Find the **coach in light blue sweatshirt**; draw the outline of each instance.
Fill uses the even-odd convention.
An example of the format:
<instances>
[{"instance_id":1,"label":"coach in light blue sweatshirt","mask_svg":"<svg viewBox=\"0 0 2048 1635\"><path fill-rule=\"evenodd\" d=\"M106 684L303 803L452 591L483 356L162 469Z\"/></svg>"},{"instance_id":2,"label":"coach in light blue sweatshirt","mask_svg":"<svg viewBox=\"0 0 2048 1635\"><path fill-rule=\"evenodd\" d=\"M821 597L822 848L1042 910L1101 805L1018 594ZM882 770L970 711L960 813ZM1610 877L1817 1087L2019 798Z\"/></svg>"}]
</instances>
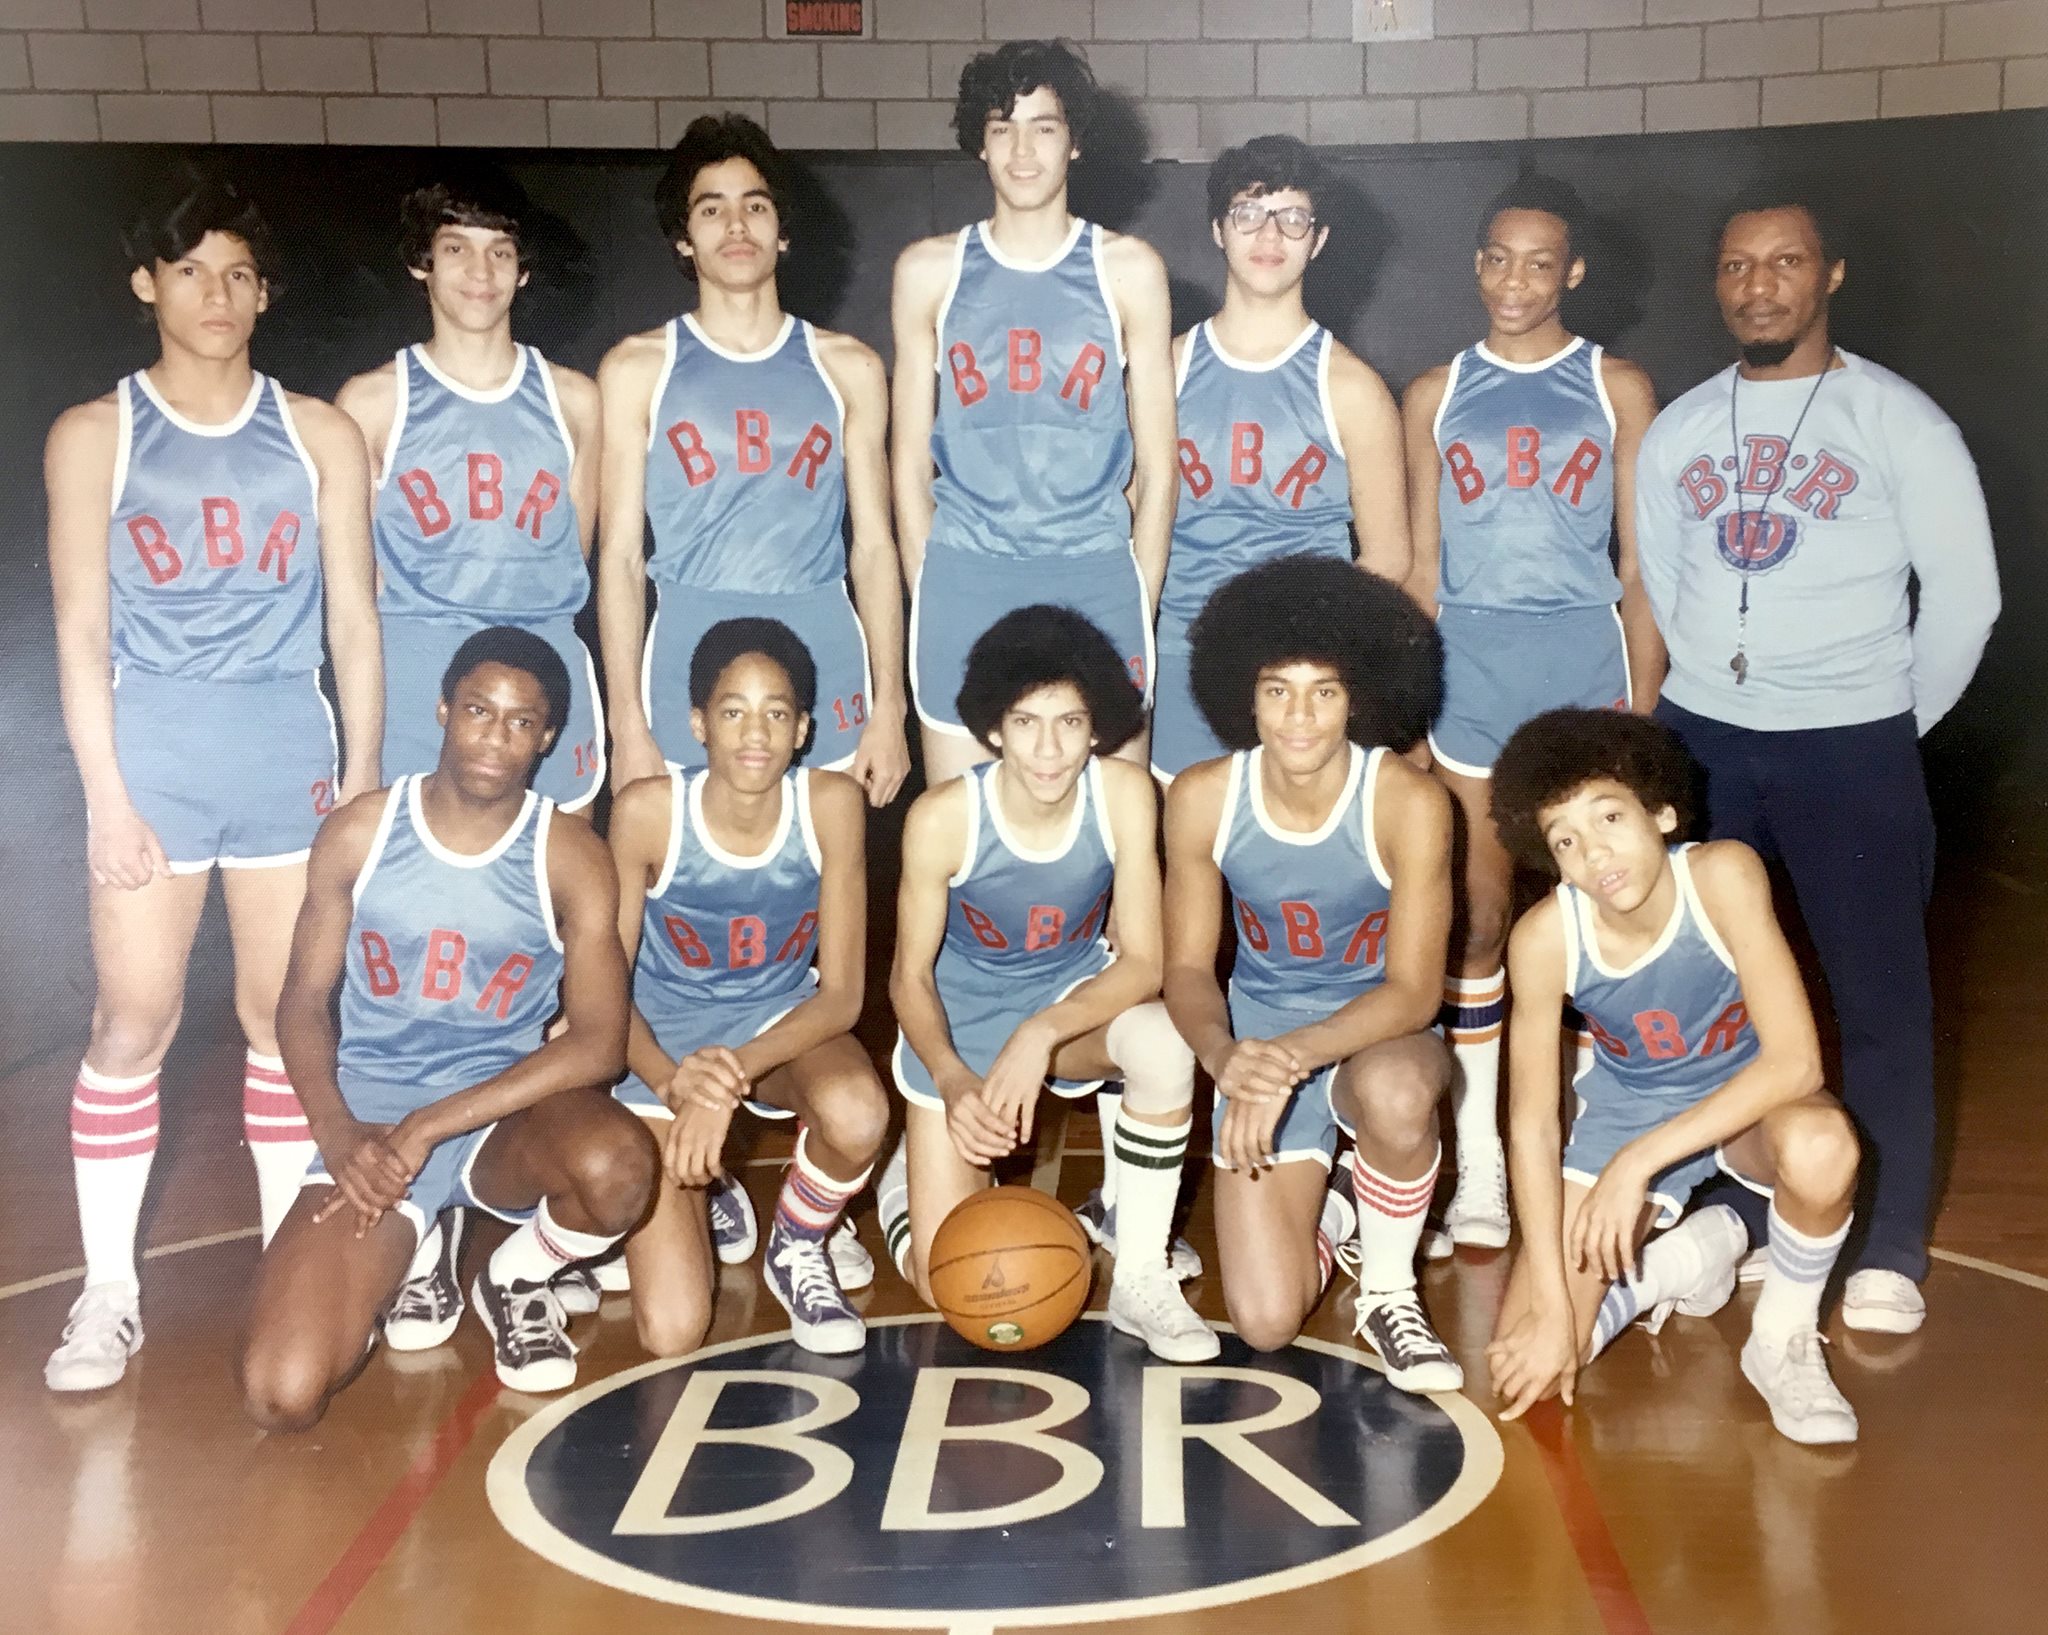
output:
<instances>
[{"instance_id":1,"label":"coach in light blue sweatshirt","mask_svg":"<svg viewBox=\"0 0 2048 1635\"><path fill-rule=\"evenodd\" d=\"M2000 603L1992 540L1977 474L1956 425L1922 392L1896 374L1831 343L1827 308L1846 271L1815 207L1787 193L1760 193L1727 217L1716 258L1717 299L1743 360L1677 399L1656 418L1641 447L1636 478L1637 540L1643 580L1671 658L1658 712L1706 768L1712 835L1740 839L1785 865L1829 982L1843 1044L1843 1096L1865 1140L1859 1247L1852 1248L1842 1314L1851 1328L1905 1334L1921 1325L1934 1136L1931 990L1924 920L1935 842L1917 744L1970 683ZM1735 1188L1731 1197L1763 1242L1763 1200ZM1909 613L1908 574L1919 579L1918 617Z\"/></svg>"}]
</instances>

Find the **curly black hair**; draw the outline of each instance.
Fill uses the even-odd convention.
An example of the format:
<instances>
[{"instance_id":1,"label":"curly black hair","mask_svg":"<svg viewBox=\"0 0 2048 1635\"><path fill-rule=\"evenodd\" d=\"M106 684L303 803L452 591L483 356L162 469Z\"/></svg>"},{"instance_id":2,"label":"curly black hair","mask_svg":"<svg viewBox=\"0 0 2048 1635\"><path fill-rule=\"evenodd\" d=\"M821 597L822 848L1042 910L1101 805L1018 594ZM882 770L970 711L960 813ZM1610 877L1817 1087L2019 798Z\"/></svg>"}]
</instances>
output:
<instances>
[{"instance_id":1,"label":"curly black hair","mask_svg":"<svg viewBox=\"0 0 2048 1635\"><path fill-rule=\"evenodd\" d=\"M1145 723L1143 695L1109 637L1079 612L1064 606L1040 604L1014 610L996 621L977 640L970 651L955 706L962 724L982 743L990 743L1006 712L1021 698L1041 688L1068 682L1079 691L1089 710L1098 754L1109 755L1138 735Z\"/></svg>"},{"instance_id":2,"label":"curly black hair","mask_svg":"<svg viewBox=\"0 0 2048 1635\"><path fill-rule=\"evenodd\" d=\"M1538 714L1515 731L1502 750L1491 775L1491 814L1502 844L1520 864L1555 874L1556 866L1543 835L1540 817L1595 779L1610 779L1629 789L1651 813L1669 805L1679 819L1673 839L1685 837L1693 822L1697 766L1674 731L1651 718L1613 709L1561 708Z\"/></svg>"},{"instance_id":3,"label":"curly black hair","mask_svg":"<svg viewBox=\"0 0 2048 1635\"><path fill-rule=\"evenodd\" d=\"M1075 148L1082 148L1101 96L1087 60L1064 40L1014 40L972 58L961 71L953 118L956 139L963 152L973 156L981 152L988 118L1008 118L1020 98L1043 86L1057 95Z\"/></svg>"},{"instance_id":4,"label":"curly black hair","mask_svg":"<svg viewBox=\"0 0 2048 1635\"><path fill-rule=\"evenodd\" d=\"M1476 233L1476 248L1486 249L1496 219L1507 210L1522 210L1548 214L1562 223L1566 230L1568 253L1577 257L1586 232L1587 210L1577 191L1568 182L1531 171L1521 174L1489 202L1482 215Z\"/></svg>"},{"instance_id":5,"label":"curly black hair","mask_svg":"<svg viewBox=\"0 0 2048 1635\"><path fill-rule=\"evenodd\" d=\"M1349 736L1359 744L1406 748L1425 734L1441 703L1442 644L1434 625L1399 587L1333 556L1297 554L1266 562L1226 582L1212 595L1190 630L1192 692L1216 737L1233 750L1256 746L1255 694L1258 676L1272 667L1303 661L1328 663L1340 672L1350 698Z\"/></svg>"},{"instance_id":6,"label":"curly black hair","mask_svg":"<svg viewBox=\"0 0 2048 1635\"><path fill-rule=\"evenodd\" d=\"M803 714L812 714L816 702L817 680L815 662L806 644L782 621L766 617L751 616L721 620L706 631L692 654L689 672L689 695L693 709L709 707L719 678L736 659L755 653L779 665L789 678L796 703Z\"/></svg>"},{"instance_id":7,"label":"curly black hair","mask_svg":"<svg viewBox=\"0 0 2048 1635\"><path fill-rule=\"evenodd\" d=\"M1329 189L1331 176L1328 168L1310 145L1291 135L1269 134L1255 137L1220 154L1208 170L1206 184L1208 209L1212 224L1221 225L1239 194L1261 195L1294 189L1308 195L1312 211L1318 209L1319 194Z\"/></svg>"},{"instance_id":8,"label":"curly black hair","mask_svg":"<svg viewBox=\"0 0 2048 1635\"><path fill-rule=\"evenodd\" d=\"M526 672L540 685L547 703L549 726L559 728L567 718L572 687L566 664L555 648L535 632L511 626L492 626L472 634L458 648L444 671L440 691L441 701L452 704L456 688L464 678L485 664L495 663Z\"/></svg>"},{"instance_id":9,"label":"curly black hair","mask_svg":"<svg viewBox=\"0 0 2048 1635\"><path fill-rule=\"evenodd\" d=\"M160 177L122 234L123 249L131 265L153 271L158 262L173 263L186 258L211 231L238 238L247 246L273 303L282 292L279 257L267 222L256 202L232 182L189 161L179 161Z\"/></svg>"},{"instance_id":10,"label":"curly black hair","mask_svg":"<svg viewBox=\"0 0 2048 1635\"><path fill-rule=\"evenodd\" d=\"M684 241L694 179L703 169L735 158L748 160L759 173L777 214L781 237L789 239L789 205L793 186L787 162L760 124L743 114L728 111L717 115L703 115L691 121L672 151L670 162L655 187L655 218L666 242L673 248ZM696 276L693 258L674 251L685 272Z\"/></svg>"},{"instance_id":11,"label":"curly black hair","mask_svg":"<svg viewBox=\"0 0 2048 1635\"><path fill-rule=\"evenodd\" d=\"M400 206L400 256L407 266L425 271L430 266L435 235L444 226L475 227L506 234L516 245L521 269L532 264L532 248L521 230L521 220L531 209L523 190L509 177L492 169L478 168L471 171L451 173L406 195Z\"/></svg>"},{"instance_id":12,"label":"curly black hair","mask_svg":"<svg viewBox=\"0 0 2048 1635\"><path fill-rule=\"evenodd\" d=\"M1712 254L1718 263L1719 245L1729 226L1738 216L1777 210L1794 210L1804 213L1813 226L1824 266L1846 258L1845 237L1841 220L1831 205L1815 202L1826 196L1819 185L1788 175L1765 175L1750 180L1724 207L1713 242Z\"/></svg>"}]
</instances>

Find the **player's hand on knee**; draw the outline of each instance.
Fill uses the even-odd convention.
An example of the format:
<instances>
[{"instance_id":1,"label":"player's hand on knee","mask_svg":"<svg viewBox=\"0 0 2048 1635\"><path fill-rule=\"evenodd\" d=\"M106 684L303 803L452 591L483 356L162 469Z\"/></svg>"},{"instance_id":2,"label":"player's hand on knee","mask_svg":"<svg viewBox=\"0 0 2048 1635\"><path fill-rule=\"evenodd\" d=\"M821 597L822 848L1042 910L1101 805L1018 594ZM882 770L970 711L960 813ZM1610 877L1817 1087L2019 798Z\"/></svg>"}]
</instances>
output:
<instances>
[{"instance_id":1,"label":"player's hand on knee","mask_svg":"<svg viewBox=\"0 0 2048 1635\"><path fill-rule=\"evenodd\" d=\"M723 1109L728 1116L751 1091L751 1082L736 1053L724 1046L708 1046L682 1058L662 1097L670 1108L680 1114L687 1104L708 1110Z\"/></svg>"},{"instance_id":2,"label":"player's hand on knee","mask_svg":"<svg viewBox=\"0 0 2048 1635\"><path fill-rule=\"evenodd\" d=\"M1498 1416L1503 1421L1516 1420L1537 1402L1558 1394L1567 1406L1573 1402L1579 1358L1574 1328L1568 1307L1561 1312L1533 1306L1488 1345L1486 1354L1493 1393L1503 1405Z\"/></svg>"},{"instance_id":3,"label":"player's hand on knee","mask_svg":"<svg viewBox=\"0 0 2048 1635\"><path fill-rule=\"evenodd\" d=\"M879 715L871 715L859 741L850 771L852 776L865 792L869 805L877 810L886 807L896 796L909 772L910 760L904 723L900 717L892 720Z\"/></svg>"},{"instance_id":4,"label":"player's hand on knee","mask_svg":"<svg viewBox=\"0 0 2048 1635\"><path fill-rule=\"evenodd\" d=\"M639 779L662 776L667 770L667 763L652 733L644 730L623 733L615 732L611 746L611 782L614 795Z\"/></svg>"},{"instance_id":5,"label":"player's hand on knee","mask_svg":"<svg viewBox=\"0 0 2048 1635\"><path fill-rule=\"evenodd\" d=\"M1609 1162L1575 1214L1567 1240L1567 1262L1581 1269L1594 1271L1608 1281L1620 1280L1634 1268L1639 1225L1645 1209L1649 1180L1630 1163L1625 1150Z\"/></svg>"},{"instance_id":6,"label":"player's hand on knee","mask_svg":"<svg viewBox=\"0 0 2048 1635\"><path fill-rule=\"evenodd\" d=\"M671 1124L665 1147L664 1166L671 1180L681 1187L698 1188L709 1186L721 1170L720 1160L732 1116L731 1106L708 1107L691 1101L681 1106Z\"/></svg>"},{"instance_id":7,"label":"player's hand on knee","mask_svg":"<svg viewBox=\"0 0 2048 1635\"><path fill-rule=\"evenodd\" d=\"M88 866L93 884L133 890L148 884L152 879L169 876L170 869L161 845L151 826L126 804L113 811L92 813L88 837Z\"/></svg>"},{"instance_id":8,"label":"player's hand on knee","mask_svg":"<svg viewBox=\"0 0 2048 1635\"><path fill-rule=\"evenodd\" d=\"M1058 1043L1027 1022L1016 1030L1005 1043L981 1084L980 1098L989 1111L1022 1141L1031 1139L1035 1106L1050 1070L1052 1051Z\"/></svg>"},{"instance_id":9,"label":"player's hand on knee","mask_svg":"<svg viewBox=\"0 0 2048 1635\"><path fill-rule=\"evenodd\" d=\"M946 1098L946 1109L948 1132L957 1150L967 1162L985 1168L1014 1149L1013 1125L990 1108L978 1081L973 1087Z\"/></svg>"},{"instance_id":10,"label":"player's hand on knee","mask_svg":"<svg viewBox=\"0 0 2048 1635\"><path fill-rule=\"evenodd\" d=\"M1287 1104L1285 1099L1233 1100L1227 1106L1217 1142L1217 1154L1230 1168L1254 1171L1271 1167L1274 1161L1274 1138Z\"/></svg>"},{"instance_id":11,"label":"player's hand on knee","mask_svg":"<svg viewBox=\"0 0 2048 1635\"><path fill-rule=\"evenodd\" d=\"M1247 1039L1234 1042L1213 1075L1218 1093L1233 1101L1261 1101L1287 1097L1307 1072L1291 1049L1275 1041Z\"/></svg>"},{"instance_id":12,"label":"player's hand on knee","mask_svg":"<svg viewBox=\"0 0 2048 1635\"><path fill-rule=\"evenodd\" d=\"M315 1213L314 1224L319 1224L350 1207L357 1213L357 1237L365 1236L385 1214L405 1199L414 1172L391 1146L392 1125L353 1123L353 1127L324 1137L342 1150L337 1153L323 1144L322 1153L335 1184L334 1195Z\"/></svg>"}]
</instances>

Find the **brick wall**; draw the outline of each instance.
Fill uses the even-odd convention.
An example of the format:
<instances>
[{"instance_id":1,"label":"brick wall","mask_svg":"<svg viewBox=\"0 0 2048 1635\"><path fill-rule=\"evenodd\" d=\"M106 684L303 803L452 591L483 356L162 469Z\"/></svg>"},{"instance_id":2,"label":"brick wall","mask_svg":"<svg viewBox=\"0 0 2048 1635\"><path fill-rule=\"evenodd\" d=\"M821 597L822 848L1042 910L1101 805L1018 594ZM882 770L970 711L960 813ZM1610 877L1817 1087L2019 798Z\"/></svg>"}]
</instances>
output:
<instances>
[{"instance_id":1,"label":"brick wall","mask_svg":"<svg viewBox=\"0 0 2048 1635\"><path fill-rule=\"evenodd\" d=\"M2048 0L1435 0L1436 40L1366 46L1350 43L1350 0L873 0L873 40L825 44L771 39L766 21L781 0L0 0L0 140L442 144L467 146L638 147L671 142L697 112L731 106L754 114L784 145L821 150L949 147L949 99L961 64L988 40L1056 32L1086 46L1099 78L1139 105L1155 156L1195 158L1259 130L1288 130L1322 144L1568 136L1811 123L2048 105Z\"/></svg>"}]
</instances>

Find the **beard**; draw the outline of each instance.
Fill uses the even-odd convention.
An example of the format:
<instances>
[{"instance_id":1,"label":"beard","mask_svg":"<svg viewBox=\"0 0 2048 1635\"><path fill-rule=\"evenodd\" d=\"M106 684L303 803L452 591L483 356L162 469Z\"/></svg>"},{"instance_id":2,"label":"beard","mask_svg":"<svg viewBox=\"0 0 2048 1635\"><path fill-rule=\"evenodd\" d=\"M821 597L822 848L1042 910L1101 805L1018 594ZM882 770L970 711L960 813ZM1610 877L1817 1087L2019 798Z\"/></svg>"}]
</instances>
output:
<instances>
[{"instance_id":1,"label":"beard","mask_svg":"<svg viewBox=\"0 0 2048 1635\"><path fill-rule=\"evenodd\" d=\"M1787 361L1796 348L1797 342L1792 339L1777 340L1759 340L1743 344L1740 349L1743 362L1751 367L1774 367Z\"/></svg>"}]
</instances>

